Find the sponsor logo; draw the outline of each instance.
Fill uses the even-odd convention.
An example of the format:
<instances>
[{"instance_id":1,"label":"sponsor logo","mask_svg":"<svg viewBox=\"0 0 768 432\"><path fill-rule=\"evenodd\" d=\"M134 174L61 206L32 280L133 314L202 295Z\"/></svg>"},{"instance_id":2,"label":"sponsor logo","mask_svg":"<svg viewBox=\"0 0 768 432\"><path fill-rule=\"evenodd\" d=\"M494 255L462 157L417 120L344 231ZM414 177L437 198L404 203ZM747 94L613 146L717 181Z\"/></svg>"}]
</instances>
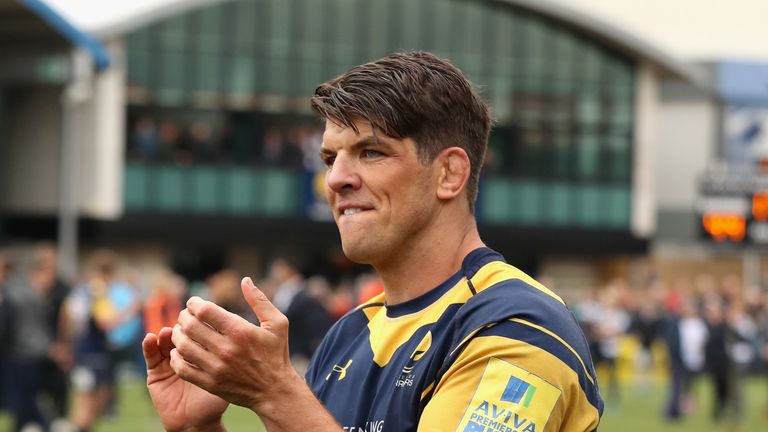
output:
<instances>
[{"instance_id":1,"label":"sponsor logo","mask_svg":"<svg viewBox=\"0 0 768 432\"><path fill-rule=\"evenodd\" d=\"M536 391L536 387L527 382L512 375L501 397L501 401L511 402L517 404L521 403L521 399L523 407L529 407L530 404Z\"/></svg>"},{"instance_id":2,"label":"sponsor logo","mask_svg":"<svg viewBox=\"0 0 768 432\"><path fill-rule=\"evenodd\" d=\"M483 401L474 409L463 431L464 432L535 432L537 429L536 423L509 409L501 407L487 401Z\"/></svg>"},{"instance_id":3,"label":"sponsor logo","mask_svg":"<svg viewBox=\"0 0 768 432\"><path fill-rule=\"evenodd\" d=\"M352 359L349 359L345 366L341 366L337 364L333 366L332 371L326 377L326 382L330 379L333 374L338 373L337 381L341 381L345 378L347 374L347 370L351 365L353 361Z\"/></svg>"},{"instance_id":4,"label":"sponsor logo","mask_svg":"<svg viewBox=\"0 0 768 432\"><path fill-rule=\"evenodd\" d=\"M376 420L374 421L367 421L364 426L343 426L342 429L345 432L382 432L384 425L384 420Z\"/></svg>"},{"instance_id":5,"label":"sponsor logo","mask_svg":"<svg viewBox=\"0 0 768 432\"><path fill-rule=\"evenodd\" d=\"M456 431L466 432L543 432L554 408L561 395L561 390L540 377L508 361L493 357L488 362L479 383Z\"/></svg>"},{"instance_id":6,"label":"sponsor logo","mask_svg":"<svg viewBox=\"0 0 768 432\"><path fill-rule=\"evenodd\" d=\"M395 384L396 387L411 387L414 382L414 376L413 372L415 365L415 363L422 359L431 347L432 339L431 331L428 331L411 354L408 363L401 369L401 374Z\"/></svg>"}]
</instances>

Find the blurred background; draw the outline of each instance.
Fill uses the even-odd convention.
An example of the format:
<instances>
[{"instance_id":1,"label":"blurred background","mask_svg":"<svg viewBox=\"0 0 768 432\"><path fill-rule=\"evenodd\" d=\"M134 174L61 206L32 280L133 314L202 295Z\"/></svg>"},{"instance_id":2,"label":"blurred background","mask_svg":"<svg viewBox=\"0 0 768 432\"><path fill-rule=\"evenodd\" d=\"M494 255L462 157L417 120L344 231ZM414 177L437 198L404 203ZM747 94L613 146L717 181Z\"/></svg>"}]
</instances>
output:
<instances>
[{"instance_id":1,"label":"blurred background","mask_svg":"<svg viewBox=\"0 0 768 432\"><path fill-rule=\"evenodd\" d=\"M330 323L382 288L372 271L344 258L324 195L324 168L318 156L323 124L312 115L308 99L316 86L353 66L398 51L421 48L452 60L482 90L495 118L476 214L485 243L565 297L589 339L606 405L601 431L765 430L768 425L768 305L768 43L768 3L757 0L708 1L556 0L139 0L122 3L87 0L0 0L0 386L0 431L147 431L161 429L146 392L138 342L144 333L172 323L189 295L201 295L249 319L255 319L239 295L239 278L250 274L291 319L291 351L300 371ZM224 420L231 431L261 430L255 415L232 407Z\"/></svg>"}]
</instances>

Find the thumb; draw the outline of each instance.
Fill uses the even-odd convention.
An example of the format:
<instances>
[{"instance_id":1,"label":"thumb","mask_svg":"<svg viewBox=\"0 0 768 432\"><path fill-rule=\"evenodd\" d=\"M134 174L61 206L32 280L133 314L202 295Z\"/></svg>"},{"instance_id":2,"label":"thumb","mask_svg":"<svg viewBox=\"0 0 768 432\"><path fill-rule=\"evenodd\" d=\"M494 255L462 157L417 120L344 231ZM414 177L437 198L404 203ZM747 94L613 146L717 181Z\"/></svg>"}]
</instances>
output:
<instances>
[{"instance_id":1,"label":"thumb","mask_svg":"<svg viewBox=\"0 0 768 432\"><path fill-rule=\"evenodd\" d=\"M287 325L287 318L272 304L264 293L256 287L250 277L244 277L241 282L241 289L245 299L259 320L261 327L267 330L275 330Z\"/></svg>"}]
</instances>

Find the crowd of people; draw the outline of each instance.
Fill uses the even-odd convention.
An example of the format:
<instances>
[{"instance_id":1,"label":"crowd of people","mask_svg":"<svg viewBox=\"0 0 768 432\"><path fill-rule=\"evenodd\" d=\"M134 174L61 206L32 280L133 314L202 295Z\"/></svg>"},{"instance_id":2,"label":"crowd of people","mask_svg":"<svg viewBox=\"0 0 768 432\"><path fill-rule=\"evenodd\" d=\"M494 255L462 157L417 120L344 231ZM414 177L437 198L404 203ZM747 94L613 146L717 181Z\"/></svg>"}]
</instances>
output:
<instances>
[{"instance_id":1,"label":"crowd of people","mask_svg":"<svg viewBox=\"0 0 768 432\"><path fill-rule=\"evenodd\" d=\"M322 169L324 165L317 154L322 140L322 125L317 122L311 122L292 119L285 124L273 121L262 129L247 127L241 130L231 121L216 121L202 117L188 122L143 114L133 122L128 138L127 155L129 160L145 163L172 163L182 166L193 164L229 164L234 163L299 170L303 169L312 172Z\"/></svg>"},{"instance_id":2,"label":"crowd of people","mask_svg":"<svg viewBox=\"0 0 768 432\"><path fill-rule=\"evenodd\" d=\"M223 269L209 276L201 287L191 290L186 280L169 269L157 272L144 287L121 268L121 257L108 250L95 251L88 260L86 273L71 286L58 275L56 245L38 244L26 257L0 252L0 335L3 349L0 353L0 406L14 418L15 432L35 424L38 428L25 430L87 431L103 416L115 411L117 405L115 388L118 365L124 365L141 374L145 369L139 349L142 335L174 324L189 295L199 295L254 323L258 320L240 293L240 274L232 269ZM680 280L668 285L658 278L640 289L618 279L590 292L565 292L569 305L582 326L591 348L593 361L598 366L609 411L621 401L618 369L628 361L637 382L649 384L653 370L663 363L669 392L660 413L672 422L701 410L694 390L698 382L710 379L713 397L711 417L716 421L738 422L744 414L743 378L751 374L764 373L768 362L768 303L765 292L758 288L743 288L736 277L720 279L701 275L693 280ZM357 305L383 291L381 283L373 274L362 274L333 285L323 276L303 274L301 265L288 256L274 256L258 285L290 320L290 350L295 368L303 372L316 347L333 322ZM628 354L623 348L628 337L636 348Z\"/></svg>"},{"instance_id":3,"label":"crowd of people","mask_svg":"<svg viewBox=\"0 0 768 432\"><path fill-rule=\"evenodd\" d=\"M656 277L642 289L632 288L624 281L616 280L599 289L585 294L570 304L590 343L594 363L605 371L604 394L609 408L620 403L618 371L620 361L631 364L636 379L646 383L658 362L663 362L668 388L665 404L661 409L662 416L671 421L677 421L700 410L701 403L695 391L698 382L710 380L713 395L711 416L714 422L738 423L743 419L745 406L743 384L745 377L765 373L768 362L768 304L765 291L758 287L743 287L737 277L729 276L719 280L707 274L691 278L682 278L668 284ZM631 335L637 349L620 351L620 342ZM665 347L660 355L658 346Z\"/></svg>"},{"instance_id":4,"label":"crowd of people","mask_svg":"<svg viewBox=\"0 0 768 432\"><path fill-rule=\"evenodd\" d=\"M252 322L258 321L240 293L240 274L232 269L223 269L209 276L193 293L186 280L169 269L159 270L146 286L141 286L121 264L121 257L109 250L99 250L90 255L85 273L72 287L58 276L56 246L42 243L29 253L12 256L6 252L0 253L0 335L3 339L0 354L0 408L13 416L13 430L88 431L104 415L114 412L117 406L115 387L119 365L142 375L146 370L140 350L141 337L147 332L157 332L163 327L173 327L188 298L194 294L210 300ZM298 264L287 257L274 257L260 284L291 322L290 334L292 359L297 369L305 369L312 354L333 322L356 304L349 289L332 290L327 281L320 277L305 279ZM368 295L373 295L370 291L371 283L366 283Z\"/></svg>"}]
</instances>

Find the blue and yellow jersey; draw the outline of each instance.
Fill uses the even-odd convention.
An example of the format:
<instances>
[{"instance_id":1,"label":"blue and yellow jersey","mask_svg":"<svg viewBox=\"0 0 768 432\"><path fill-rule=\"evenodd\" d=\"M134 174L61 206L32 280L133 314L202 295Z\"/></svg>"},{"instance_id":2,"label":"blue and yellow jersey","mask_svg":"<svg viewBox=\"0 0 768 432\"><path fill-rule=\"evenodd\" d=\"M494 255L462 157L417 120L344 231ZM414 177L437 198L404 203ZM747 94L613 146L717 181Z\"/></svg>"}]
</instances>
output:
<instances>
[{"instance_id":1,"label":"blue and yellow jersey","mask_svg":"<svg viewBox=\"0 0 768 432\"><path fill-rule=\"evenodd\" d=\"M413 300L395 305L385 305L383 295L377 296L340 319L330 331L315 354L306 376L308 384L346 431L362 432L403 431L517 432L596 431L603 406L586 341L574 318L558 296L522 272L505 262L499 254L487 248L474 250L465 258L461 270L436 288Z\"/></svg>"}]
</instances>

